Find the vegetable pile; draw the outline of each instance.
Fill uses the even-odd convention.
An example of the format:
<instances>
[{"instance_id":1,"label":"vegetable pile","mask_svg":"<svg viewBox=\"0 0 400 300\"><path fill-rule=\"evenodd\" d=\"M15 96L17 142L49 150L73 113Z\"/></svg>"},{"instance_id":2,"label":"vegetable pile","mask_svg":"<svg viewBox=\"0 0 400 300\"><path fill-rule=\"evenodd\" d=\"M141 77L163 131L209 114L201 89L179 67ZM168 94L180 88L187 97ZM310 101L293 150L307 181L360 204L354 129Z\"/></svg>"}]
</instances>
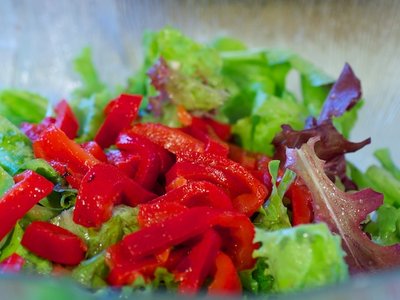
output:
<instances>
[{"instance_id":1,"label":"vegetable pile","mask_svg":"<svg viewBox=\"0 0 400 300\"><path fill-rule=\"evenodd\" d=\"M173 29L167 28L157 32L147 33L144 40L145 60L139 71L129 79L125 87L110 88L101 81L92 62L90 49L85 49L74 63L83 83L72 93L70 101L62 100L53 107L44 97L25 91L5 90L0 92L0 272L25 272L46 275L71 276L84 286L94 290L120 289L123 293L160 290L191 294L202 292L213 294L270 294L296 291L338 283L359 272L372 272L400 265L400 187L400 170L394 165L387 150L381 149L375 153L382 166L371 166L364 174L344 159L346 153L355 152L370 143L370 138L352 143L348 138L362 103L360 82L349 65L345 65L338 79L334 81L298 55L282 50L250 50L238 40L221 38L208 45L199 44ZM298 74L301 85L301 96L296 96L285 83L290 73Z\"/></svg>"}]
</instances>

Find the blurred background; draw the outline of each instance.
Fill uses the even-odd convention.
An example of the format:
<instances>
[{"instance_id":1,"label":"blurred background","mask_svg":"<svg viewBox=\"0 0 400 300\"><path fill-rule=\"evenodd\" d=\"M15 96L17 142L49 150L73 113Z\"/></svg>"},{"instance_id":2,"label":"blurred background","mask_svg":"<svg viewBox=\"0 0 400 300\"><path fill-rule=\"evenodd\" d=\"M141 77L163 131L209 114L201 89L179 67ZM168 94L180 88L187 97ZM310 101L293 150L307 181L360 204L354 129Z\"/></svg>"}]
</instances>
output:
<instances>
[{"instance_id":1,"label":"blurred background","mask_svg":"<svg viewBox=\"0 0 400 300\"><path fill-rule=\"evenodd\" d=\"M142 0L104 0L100 1L62 0L0 0L0 88L15 87L32 90L55 100L68 97L70 91L76 86L78 78L73 73L71 60L86 46L90 46L103 79L110 84L122 83L138 65L141 55L141 37L144 30L154 30L170 25L201 41L207 41L217 36L226 35L241 39L251 46L273 48L291 48L313 62L333 77L337 77L344 63L349 62L362 81L366 102L352 137L355 142L371 135L374 144L349 158L359 166L365 167L373 163L372 153L374 148L390 146L398 163L399 161L400 145L397 141L400 116L400 62L398 54L400 47L400 1L250 1L228 0L224 1Z\"/></svg>"}]
</instances>

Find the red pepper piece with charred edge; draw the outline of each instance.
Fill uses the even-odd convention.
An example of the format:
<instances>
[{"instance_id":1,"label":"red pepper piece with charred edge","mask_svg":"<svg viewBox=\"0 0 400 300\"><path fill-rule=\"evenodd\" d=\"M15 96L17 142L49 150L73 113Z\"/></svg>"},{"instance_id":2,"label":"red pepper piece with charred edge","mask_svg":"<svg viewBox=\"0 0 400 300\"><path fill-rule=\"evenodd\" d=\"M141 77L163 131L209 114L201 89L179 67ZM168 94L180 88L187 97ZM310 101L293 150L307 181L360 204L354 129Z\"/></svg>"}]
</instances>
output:
<instances>
[{"instance_id":1,"label":"red pepper piece with charred edge","mask_svg":"<svg viewBox=\"0 0 400 300\"><path fill-rule=\"evenodd\" d=\"M15 177L16 184L4 194L0 200L0 240L5 237L8 232L15 226L16 222L20 219L36 204L51 193L53 189L54 184L45 178L30 170L27 170Z\"/></svg>"},{"instance_id":2,"label":"red pepper piece with charred edge","mask_svg":"<svg viewBox=\"0 0 400 300\"><path fill-rule=\"evenodd\" d=\"M63 228L47 222L37 221L33 221L26 229L23 237L21 243L25 248L39 256L56 263L68 265L77 265L84 259L87 248L84 242L77 236L71 232Z\"/></svg>"},{"instance_id":3,"label":"red pepper piece with charred edge","mask_svg":"<svg viewBox=\"0 0 400 300\"><path fill-rule=\"evenodd\" d=\"M94 139L102 148L106 148L115 143L116 138L121 131L130 127L137 116L142 98L143 97L139 95L135 95L121 94L118 98L114 100L105 108L106 118L104 122L99 129Z\"/></svg>"}]
</instances>

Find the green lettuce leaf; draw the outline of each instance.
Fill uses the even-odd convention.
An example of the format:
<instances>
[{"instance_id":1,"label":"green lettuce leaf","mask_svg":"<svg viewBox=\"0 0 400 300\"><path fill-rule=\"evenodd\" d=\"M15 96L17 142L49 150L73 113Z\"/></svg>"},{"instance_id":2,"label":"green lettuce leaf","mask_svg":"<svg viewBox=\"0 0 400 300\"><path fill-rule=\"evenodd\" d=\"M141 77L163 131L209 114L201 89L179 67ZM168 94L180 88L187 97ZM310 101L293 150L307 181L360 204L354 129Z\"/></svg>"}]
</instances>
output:
<instances>
[{"instance_id":1,"label":"green lettuce leaf","mask_svg":"<svg viewBox=\"0 0 400 300\"><path fill-rule=\"evenodd\" d=\"M400 181L400 170L395 164L392 159L389 149L385 148L381 148L383 149L379 149L374 152L374 155L378 160L383 168L392 174L396 179Z\"/></svg>"},{"instance_id":2,"label":"green lettuce leaf","mask_svg":"<svg viewBox=\"0 0 400 300\"><path fill-rule=\"evenodd\" d=\"M21 226L17 223L14 228L7 236L3 238L1 242L2 244L0 248L0 261L2 261L17 251L18 248L21 247L20 242L21 244L22 237L24 232Z\"/></svg>"},{"instance_id":3,"label":"green lettuce leaf","mask_svg":"<svg viewBox=\"0 0 400 300\"><path fill-rule=\"evenodd\" d=\"M18 90L4 90L0 92L0 115L6 118L14 124L14 125L19 126L23 122L38 123L45 117L48 106L49 105L48 100L39 95L30 92Z\"/></svg>"},{"instance_id":4,"label":"green lettuce leaf","mask_svg":"<svg viewBox=\"0 0 400 300\"><path fill-rule=\"evenodd\" d=\"M72 232L84 240L88 248L86 256L89 258L98 254L108 247L122 239L125 235L140 229L137 220L138 208L134 208L124 205L120 205L114 208L112 218L103 224L99 229L89 228L76 224L73 220L73 209L66 210L51 220L51 222Z\"/></svg>"},{"instance_id":5,"label":"green lettuce leaf","mask_svg":"<svg viewBox=\"0 0 400 300\"><path fill-rule=\"evenodd\" d=\"M103 251L95 256L87 260L81 262L78 266L73 269L71 276L81 284L87 287L96 289L106 287L107 283L105 279L108 273L108 268L105 263L105 255Z\"/></svg>"},{"instance_id":6,"label":"green lettuce leaf","mask_svg":"<svg viewBox=\"0 0 400 300\"><path fill-rule=\"evenodd\" d=\"M254 252L254 257L259 260L263 260L267 267L264 271L264 277L272 276L273 280L272 291L277 293L284 292L291 292L333 284L346 280L348 277L348 268L344 260L344 252L341 247L340 237L333 235L324 223L311 224L270 232L263 230L257 229L256 232L255 242L261 243L261 247Z\"/></svg>"},{"instance_id":7,"label":"green lettuce leaf","mask_svg":"<svg viewBox=\"0 0 400 300\"><path fill-rule=\"evenodd\" d=\"M4 195L14 184L14 181L12 177L1 167L0 168L0 197Z\"/></svg>"},{"instance_id":8,"label":"green lettuce leaf","mask_svg":"<svg viewBox=\"0 0 400 300\"><path fill-rule=\"evenodd\" d=\"M270 198L267 200L265 205L259 210L259 214L254 221L255 227L262 228L268 230L276 230L284 228L292 227L287 213L287 209L283 203L283 199L284 195L291 184L295 180L296 175L292 170L286 169L284 173L278 187L277 184L277 180L280 161L276 160L270 162L268 166L272 181L273 187Z\"/></svg>"},{"instance_id":9,"label":"green lettuce leaf","mask_svg":"<svg viewBox=\"0 0 400 300\"><path fill-rule=\"evenodd\" d=\"M373 241L381 245L392 245L400 243L400 209L392 206L388 204L384 204L375 212L370 215L370 220L364 228L365 232L369 233Z\"/></svg>"},{"instance_id":10,"label":"green lettuce leaf","mask_svg":"<svg viewBox=\"0 0 400 300\"><path fill-rule=\"evenodd\" d=\"M109 102L112 97L109 91L103 90L104 91L93 94L89 97L84 99L78 98L73 99L70 104L71 104L72 109L77 117L79 124L79 133L78 131L79 139L78 137L79 142L83 142L93 140L100 126L103 122L105 118L104 109Z\"/></svg>"},{"instance_id":11,"label":"green lettuce leaf","mask_svg":"<svg viewBox=\"0 0 400 300\"><path fill-rule=\"evenodd\" d=\"M76 57L73 63L75 71L78 73L81 79L81 86L74 90L73 94L75 98L81 99L90 97L95 94L102 92L106 88L105 84L101 82L99 78L98 73L93 63L92 58L92 54L90 48L84 48L80 55Z\"/></svg>"},{"instance_id":12,"label":"green lettuce leaf","mask_svg":"<svg viewBox=\"0 0 400 300\"><path fill-rule=\"evenodd\" d=\"M31 141L14 125L4 117L0 116L0 166L11 175L14 175L23 168L24 164L34 158L31 146Z\"/></svg>"},{"instance_id":13,"label":"green lettuce leaf","mask_svg":"<svg viewBox=\"0 0 400 300\"><path fill-rule=\"evenodd\" d=\"M156 32L147 32L144 36L143 40L145 57L143 65L137 73L129 79L128 84L127 91L144 94L143 108L147 107L148 99L154 97L159 93L168 97L165 99L160 99L156 98L152 101L156 101L183 105L187 110L197 110L208 111L219 107L225 100L227 95L224 89L223 80L221 73L222 61L217 51L212 47L198 43L194 41L177 30L168 27ZM161 80L163 83L162 87L156 84L158 91L152 86L150 80L146 75L147 71L154 80ZM160 57L165 64L160 65ZM163 72L166 68L169 72Z\"/></svg>"}]
</instances>

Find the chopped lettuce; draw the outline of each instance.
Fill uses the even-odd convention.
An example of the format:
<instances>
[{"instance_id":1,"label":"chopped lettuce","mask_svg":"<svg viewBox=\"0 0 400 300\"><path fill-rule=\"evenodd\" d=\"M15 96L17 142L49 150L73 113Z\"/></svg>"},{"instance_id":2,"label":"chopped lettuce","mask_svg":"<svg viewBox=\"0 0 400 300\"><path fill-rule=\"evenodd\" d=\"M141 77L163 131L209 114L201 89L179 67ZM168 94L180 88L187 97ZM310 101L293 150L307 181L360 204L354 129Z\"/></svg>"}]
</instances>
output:
<instances>
[{"instance_id":1,"label":"chopped lettuce","mask_svg":"<svg viewBox=\"0 0 400 300\"><path fill-rule=\"evenodd\" d=\"M101 252L108 247L114 244L120 240L127 234L138 230L139 226L137 222L137 218L138 208L134 208L123 205L120 205L114 208L112 218L103 224L99 229L89 228L76 224L73 220L73 209L66 210L51 220L51 222L72 232L84 240L88 248L86 256L89 258L94 256Z\"/></svg>"},{"instance_id":2,"label":"chopped lettuce","mask_svg":"<svg viewBox=\"0 0 400 300\"><path fill-rule=\"evenodd\" d=\"M28 161L34 159L33 153L31 147L31 141L14 125L4 117L0 116L0 166L11 175L14 175L23 168L24 164Z\"/></svg>"},{"instance_id":3,"label":"chopped lettuce","mask_svg":"<svg viewBox=\"0 0 400 300\"><path fill-rule=\"evenodd\" d=\"M108 269L105 263L105 255L103 251L95 256L87 260L81 262L78 266L73 269L71 276L81 284L87 287L96 289L108 286L105 280L108 273Z\"/></svg>"},{"instance_id":4,"label":"chopped lettuce","mask_svg":"<svg viewBox=\"0 0 400 300\"><path fill-rule=\"evenodd\" d=\"M382 166L371 165L364 174L354 166L349 164L350 175L360 188L370 187L384 195L383 205L374 212L370 214L364 227L364 231L368 233L373 241L381 245L392 245L400 243L400 171L393 161L388 149L377 149L374 154Z\"/></svg>"},{"instance_id":5,"label":"chopped lettuce","mask_svg":"<svg viewBox=\"0 0 400 300\"><path fill-rule=\"evenodd\" d=\"M341 248L340 237L333 235L324 223L316 224L303 225L287 229L269 232L264 230L257 229L256 232L255 242L261 243L260 248L254 251L254 257L261 261L265 268L262 275L258 274L261 270L256 268L255 276L267 280L262 283L268 287L272 282L271 291L276 293L285 292L291 292L338 283L348 278L348 269L344 259L345 254ZM255 287L261 291L266 288Z\"/></svg>"},{"instance_id":6,"label":"chopped lettuce","mask_svg":"<svg viewBox=\"0 0 400 300\"><path fill-rule=\"evenodd\" d=\"M74 61L74 66L75 70L80 76L81 82L81 86L77 88L74 92L74 97L80 99L84 98L88 98L95 94L102 92L106 88L105 84L101 82L99 78L98 73L94 65L92 60L92 56L90 48L84 48L82 52Z\"/></svg>"},{"instance_id":7,"label":"chopped lettuce","mask_svg":"<svg viewBox=\"0 0 400 300\"><path fill-rule=\"evenodd\" d=\"M0 115L6 118L15 125L18 126L23 122L38 123L45 117L47 111L48 105L48 100L39 95L30 92L18 90L4 90L0 92Z\"/></svg>"},{"instance_id":8,"label":"chopped lettuce","mask_svg":"<svg viewBox=\"0 0 400 300\"><path fill-rule=\"evenodd\" d=\"M145 58L142 67L130 80L127 88L128 92L140 93L144 95L143 107L147 107L157 118L162 117L162 108L165 104L172 103L180 105L189 110L202 111L208 111L220 107L227 98L227 94L224 89L223 78L221 74L222 61L218 51L209 46L198 43L173 28L165 28L157 32L147 32L143 38ZM151 82L145 74L150 74ZM162 118L157 121L162 121L166 118Z\"/></svg>"},{"instance_id":9,"label":"chopped lettuce","mask_svg":"<svg viewBox=\"0 0 400 300\"><path fill-rule=\"evenodd\" d=\"M0 197L1 197L13 186L14 182L12 176L10 176L1 166L0 168Z\"/></svg>"},{"instance_id":10,"label":"chopped lettuce","mask_svg":"<svg viewBox=\"0 0 400 300\"><path fill-rule=\"evenodd\" d=\"M274 230L291 227L291 224L287 213L287 209L283 203L283 199L284 195L291 184L295 180L296 174L292 171L287 169L284 173L278 187L277 185L277 181L279 166L279 161L275 160L269 163L269 170L271 177L273 187L270 198L266 202L265 206L260 208L259 214L254 221L254 223L257 227L262 228L268 230Z\"/></svg>"}]
</instances>

